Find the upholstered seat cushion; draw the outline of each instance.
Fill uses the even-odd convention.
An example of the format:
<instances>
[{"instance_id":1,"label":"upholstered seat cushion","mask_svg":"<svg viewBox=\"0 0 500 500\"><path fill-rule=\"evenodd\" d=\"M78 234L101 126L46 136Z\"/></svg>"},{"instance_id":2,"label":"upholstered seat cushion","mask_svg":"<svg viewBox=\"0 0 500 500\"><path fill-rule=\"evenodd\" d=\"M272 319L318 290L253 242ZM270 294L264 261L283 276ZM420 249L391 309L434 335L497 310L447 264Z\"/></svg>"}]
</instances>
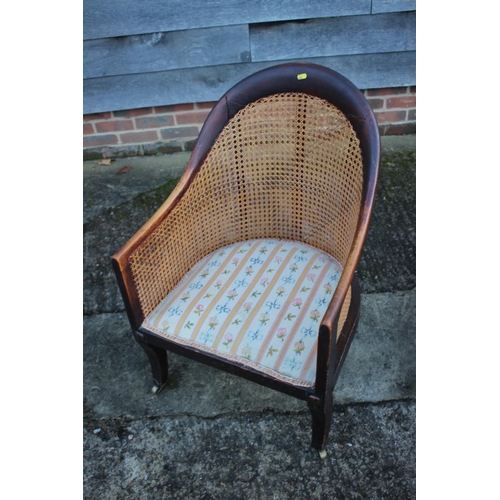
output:
<instances>
[{"instance_id":1,"label":"upholstered seat cushion","mask_svg":"<svg viewBox=\"0 0 500 500\"><path fill-rule=\"evenodd\" d=\"M169 293L145 320L142 327L174 342L190 346L241 363L299 386L313 386L315 379L317 344L319 325L342 273L342 267L335 259L321 251L301 243L282 240L250 240L224 247L208 255L195 265L176 288Z\"/></svg>"}]
</instances>

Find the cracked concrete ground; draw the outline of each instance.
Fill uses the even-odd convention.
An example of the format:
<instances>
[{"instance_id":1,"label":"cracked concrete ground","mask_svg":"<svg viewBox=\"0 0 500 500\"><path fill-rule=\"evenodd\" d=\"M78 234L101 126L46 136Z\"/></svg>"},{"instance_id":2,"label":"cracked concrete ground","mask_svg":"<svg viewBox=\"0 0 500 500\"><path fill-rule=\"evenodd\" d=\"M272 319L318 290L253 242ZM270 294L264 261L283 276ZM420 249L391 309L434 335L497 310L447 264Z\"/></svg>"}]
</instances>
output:
<instances>
[{"instance_id":1,"label":"cracked concrete ground","mask_svg":"<svg viewBox=\"0 0 500 500\"><path fill-rule=\"evenodd\" d=\"M305 403L170 353L170 377L167 389L159 395L151 395L151 376L148 360L133 338L110 264L110 257L149 218L175 185L189 158L188 152L162 156L119 159L106 166L94 161L84 162L84 495L85 499L236 499L341 498L402 499L415 497L415 136L382 137L383 158L374 214L358 272L363 294L359 327L334 393L335 408L326 461L322 462L310 447L310 416Z\"/></svg>"}]
</instances>

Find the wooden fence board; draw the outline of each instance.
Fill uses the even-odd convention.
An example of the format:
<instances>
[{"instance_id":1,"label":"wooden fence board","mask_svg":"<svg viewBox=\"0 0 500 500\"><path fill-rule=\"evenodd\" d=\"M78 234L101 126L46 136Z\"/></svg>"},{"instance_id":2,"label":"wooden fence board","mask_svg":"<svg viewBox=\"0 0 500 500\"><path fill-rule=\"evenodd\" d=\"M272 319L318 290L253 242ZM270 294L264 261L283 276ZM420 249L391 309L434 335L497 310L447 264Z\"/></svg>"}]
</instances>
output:
<instances>
[{"instance_id":1,"label":"wooden fence board","mask_svg":"<svg viewBox=\"0 0 500 500\"><path fill-rule=\"evenodd\" d=\"M411 11L416 10L416 0L372 0L372 14L377 14L390 12Z\"/></svg>"},{"instance_id":2,"label":"wooden fence board","mask_svg":"<svg viewBox=\"0 0 500 500\"><path fill-rule=\"evenodd\" d=\"M113 38L90 40L84 42L84 61L83 70L84 78L91 78L124 74L144 73L162 71L173 69L197 67L246 62L250 62L248 25L240 25L198 29Z\"/></svg>"},{"instance_id":3,"label":"wooden fence board","mask_svg":"<svg viewBox=\"0 0 500 500\"><path fill-rule=\"evenodd\" d=\"M192 0L188 3L184 0L84 0L83 9L83 26L84 40L199 28L240 24L269 22L351 15L370 14L372 0L317 0L313 1L291 0L270 1L266 0Z\"/></svg>"},{"instance_id":4,"label":"wooden fence board","mask_svg":"<svg viewBox=\"0 0 500 500\"><path fill-rule=\"evenodd\" d=\"M325 19L317 19L304 22L290 22L277 24L250 26L250 42L252 61L274 61L308 57L318 57L355 54L391 52L415 50L415 12L404 12L378 15L354 16Z\"/></svg>"},{"instance_id":5,"label":"wooden fence board","mask_svg":"<svg viewBox=\"0 0 500 500\"><path fill-rule=\"evenodd\" d=\"M277 64L273 62L245 63L167 71L147 74L113 76L84 80L84 114L190 102L203 102L216 101L235 84L243 78L259 70ZM414 51L405 52L299 59L297 61L308 61L329 67L339 72L348 78L361 89L416 85L416 56Z\"/></svg>"}]
</instances>

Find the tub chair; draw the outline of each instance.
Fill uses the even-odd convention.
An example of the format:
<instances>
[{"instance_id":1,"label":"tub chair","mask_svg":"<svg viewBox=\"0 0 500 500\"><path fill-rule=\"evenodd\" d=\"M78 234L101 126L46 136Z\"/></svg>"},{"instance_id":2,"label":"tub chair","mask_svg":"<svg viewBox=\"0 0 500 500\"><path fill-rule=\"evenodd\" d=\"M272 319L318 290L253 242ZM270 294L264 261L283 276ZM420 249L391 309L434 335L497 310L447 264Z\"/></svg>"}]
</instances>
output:
<instances>
[{"instance_id":1,"label":"tub chair","mask_svg":"<svg viewBox=\"0 0 500 500\"><path fill-rule=\"evenodd\" d=\"M325 458L325 446L332 419L333 403L332 392L355 332L360 306L360 288L355 273L372 212L380 158L380 142L375 116L361 92L347 79L329 68L305 63L291 63L270 67L247 77L222 96L206 120L183 175L173 192L146 224L111 258L134 335L148 356L154 380L153 392L161 392L168 379L167 350L306 401L312 417L312 446Z\"/></svg>"}]
</instances>

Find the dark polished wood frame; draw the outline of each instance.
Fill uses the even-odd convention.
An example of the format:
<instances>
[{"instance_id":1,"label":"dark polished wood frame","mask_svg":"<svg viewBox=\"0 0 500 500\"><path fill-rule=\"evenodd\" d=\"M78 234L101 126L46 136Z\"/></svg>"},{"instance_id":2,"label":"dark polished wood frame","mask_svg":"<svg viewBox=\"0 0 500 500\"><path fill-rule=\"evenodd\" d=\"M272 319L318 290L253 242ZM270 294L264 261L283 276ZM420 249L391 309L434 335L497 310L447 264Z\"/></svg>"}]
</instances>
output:
<instances>
[{"instance_id":1,"label":"dark polished wood frame","mask_svg":"<svg viewBox=\"0 0 500 500\"><path fill-rule=\"evenodd\" d=\"M183 176L170 196L151 218L111 259L135 338L144 349L151 364L154 382L158 388L164 387L168 376L168 367L166 351L171 351L306 401L310 409L312 417L312 447L320 451L324 450L332 418L333 404L332 392L355 333L360 307L360 289L355 273L365 239L373 207L380 159L380 140L375 116L363 95L351 82L333 70L321 66L305 63L291 63L272 67L261 71L243 80L227 92L218 102L206 120ZM262 97L283 92L302 92L325 99L342 111L351 123L359 139L363 158L363 190L360 214L350 253L340 280L319 328L317 367L315 386L311 388L299 387L275 378L238 363L189 347L177 344L144 329L141 325L145 318L140 305L130 266L129 256L155 229L177 205L193 181L216 139L226 124L237 112L248 104ZM351 288L351 299L346 321L337 336L340 312L349 288ZM298 80L297 75L307 73L307 78Z\"/></svg>"}]
</instances>

